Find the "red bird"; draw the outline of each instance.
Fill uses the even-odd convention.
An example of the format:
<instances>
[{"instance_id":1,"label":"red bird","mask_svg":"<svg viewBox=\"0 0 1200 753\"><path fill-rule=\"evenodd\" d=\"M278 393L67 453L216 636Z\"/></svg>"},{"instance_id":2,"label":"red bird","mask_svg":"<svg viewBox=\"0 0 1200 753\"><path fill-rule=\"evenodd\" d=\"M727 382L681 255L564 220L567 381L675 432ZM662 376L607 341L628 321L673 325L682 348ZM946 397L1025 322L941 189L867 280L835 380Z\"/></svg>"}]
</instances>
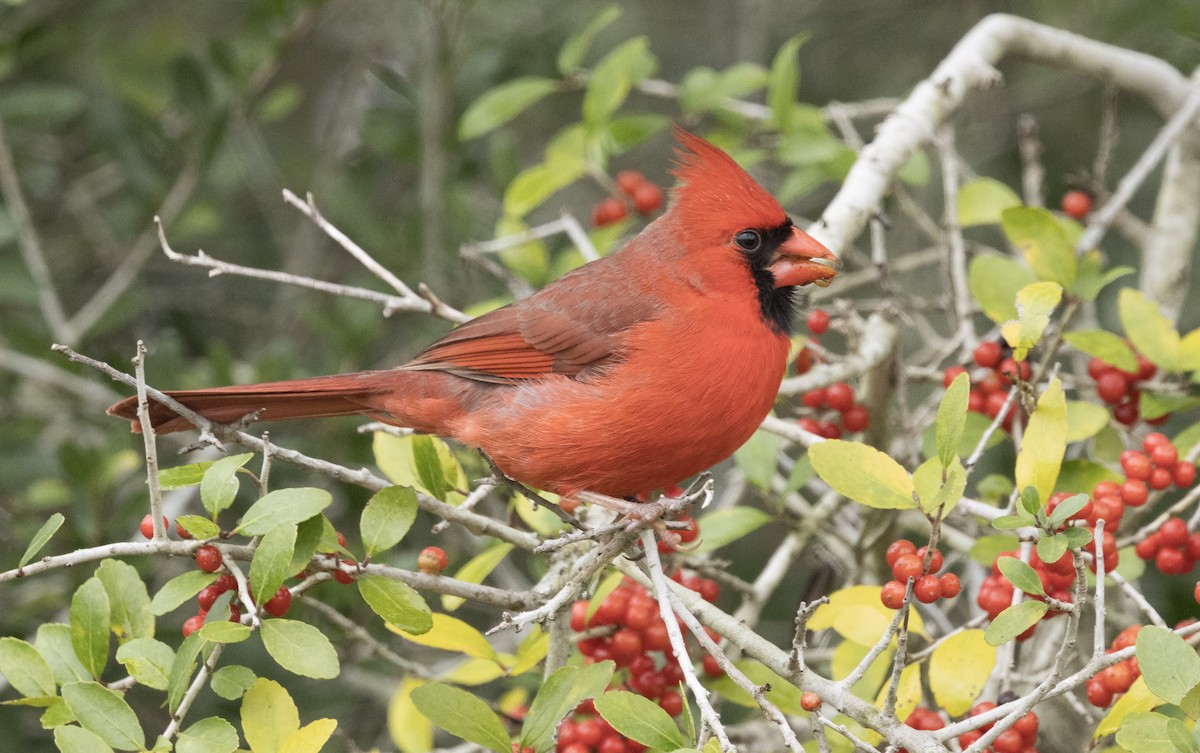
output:
<instances>
[{"instance_id":1,"label":"red bird","mask_svg":"<svg viewBox=\"0 0 1200 753\"><path fill-rule=\"evenodd\" d=\"M679 181L668 210L619 251L577 269L529 297L461 325L398 368L253 385L170 392L170 396L214 422L232 422L252 413L265 420L362 414L481 448L504 473L528 486L565 495L590 491L619 498L672 485L727 458L751 436L771 408L786 368L795 286L830 283L840 264L829 250L794 226L781 206L724 152L702 139L676 128L681 147L675 174ZM151 422L161 434L186 429L190 425L162 404L150 402ZM108 413L131 420L137 432L136 397L111 406Z\"/></svg>"}]
</instances>

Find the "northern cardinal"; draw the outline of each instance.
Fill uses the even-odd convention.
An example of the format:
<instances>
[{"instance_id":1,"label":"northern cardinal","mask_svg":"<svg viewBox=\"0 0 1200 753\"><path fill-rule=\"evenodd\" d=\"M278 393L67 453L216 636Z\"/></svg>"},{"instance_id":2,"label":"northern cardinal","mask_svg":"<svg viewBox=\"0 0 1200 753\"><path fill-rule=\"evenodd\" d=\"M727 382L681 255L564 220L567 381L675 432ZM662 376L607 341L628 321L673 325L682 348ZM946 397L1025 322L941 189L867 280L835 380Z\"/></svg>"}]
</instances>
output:
<instances>
[{"instance_id":1,"label":"northern cardinal","mask_svg":"<svg viewBox=\"0 0 1200 753\"><path fill-rule=\"evenodd\" d=\"M169 392L170 396L214 422L233 422L255 412L260 421L361 414L482 449L506 475L528 486L569 496L586 491L619 498L670 486L727 458L751 436L772 406L784 373L794 310L793 287L814 283L826 286L840 267L831 251L794 226L782 207L722 150L678 127L677 183L669 209L619 251L578 268L533 295L461 325L398 368L243 386ZM162 434L190 427L163 404L150 402L151 423ZM136 397L110 406L108 413L131 420L138 432Z\"/></svg>"}]
</instances>

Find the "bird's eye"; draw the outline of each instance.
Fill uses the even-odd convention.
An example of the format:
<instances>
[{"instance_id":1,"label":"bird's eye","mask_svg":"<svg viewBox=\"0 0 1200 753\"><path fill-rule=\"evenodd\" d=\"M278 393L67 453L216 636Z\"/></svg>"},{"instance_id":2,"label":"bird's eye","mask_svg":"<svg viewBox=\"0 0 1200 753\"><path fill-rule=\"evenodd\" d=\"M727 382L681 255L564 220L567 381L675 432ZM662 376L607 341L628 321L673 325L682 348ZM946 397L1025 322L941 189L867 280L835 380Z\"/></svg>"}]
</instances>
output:
<instances>
[{"instance_id":1,"label":"bird's eye","mask_svg":"<svg viewBox=\"0 0 1200 753\"><path fill-rule=\"evenodd\" d=\"M737 233L734 237L734 241L740 249L746 252L755 252L760 248L762 241L761 235L757 230L751 229L745 229Z\"/></svg>"}]
</instances>

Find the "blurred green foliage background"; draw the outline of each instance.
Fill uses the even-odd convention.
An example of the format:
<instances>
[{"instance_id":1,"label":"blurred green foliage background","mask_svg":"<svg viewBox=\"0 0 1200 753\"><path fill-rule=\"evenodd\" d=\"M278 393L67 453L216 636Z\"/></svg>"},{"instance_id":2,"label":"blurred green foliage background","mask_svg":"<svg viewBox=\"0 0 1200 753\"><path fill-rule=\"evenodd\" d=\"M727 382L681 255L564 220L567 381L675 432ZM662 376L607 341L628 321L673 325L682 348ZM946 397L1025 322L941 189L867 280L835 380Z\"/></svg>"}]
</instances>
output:
<instances>
[{"instance_id":1,"label":"blurred green foliage background","mask_svg":"<svg viewBox=\"0 0 1200 753\"><path fill-rule=\"evenodd\" d=\"M48 352L55 340L116 364L126 364L139 337L150 346L149 381L164 388L292 377L398 364L448 326L421 314L383 318L376 306L263 282L217 277L169 263L159 251L150 218L161 214L174 249L190 254L198 248L227 261L382 289L379 283L280 198L281 189L312 193L324 214L410 285L425 280L444 300L460 308L503 292L491 275L460 260L460 244L492 237L504 187L520 169L536 162L550 135L578 116L579 93L558 94L488 137L464 143L456 138L458 116L489 87L520 75L554 75L557 50L604 3L509 0L179 2L8 0L0 4L0 124L66 323L55 328L18 243L20 208L0 204L0 568L12 567L34 530L55 510L68 516L55 551L129 538L145 509L139 442L102 412L117 388ZM767 65L782 42L804 31L812 36L800 49L802 101L814 104L906 95L987 12L1009 12L1161 57L1187 72L1200 58L1200 5L1194 1L928 0L662 0L622 3L624 14L598 37L591 56L642 33L660 62L657 76L675 83L699 65L720 69L740 60ZM1018 112L1036 112L1046 148L1047 196L1057 197L1094 157L1101 97L1096 82L1018 62L1005 65L1006 87L972 97L957 123L960 149L977 171L1019 186L1015 131ZM86 573L60 572L1 589L0 634L24 637L64 609L66 596ZM335 696L321 685L323 712L344 719L333 750L387 746L381 694L350 673ZM353 432L354 421L329 421L289 430L287 444L351 465L370 462L369 441ZM1162 121L1140 102L1121 99L1115 177L1129 166ZM0 706L0 735L11 750L50 750L34 714ZM660 183L668 183L669 138L664 132L611 166L638 168ZM603 190L580 183L531 218L552 219L562 207L585 218ZM827 184L788 208L814 218L836 187ZM680 119L674 103L634 94L636 107ZM343 489L342 514L355 517L362 501Z\"/></svg>"}]
</instances>

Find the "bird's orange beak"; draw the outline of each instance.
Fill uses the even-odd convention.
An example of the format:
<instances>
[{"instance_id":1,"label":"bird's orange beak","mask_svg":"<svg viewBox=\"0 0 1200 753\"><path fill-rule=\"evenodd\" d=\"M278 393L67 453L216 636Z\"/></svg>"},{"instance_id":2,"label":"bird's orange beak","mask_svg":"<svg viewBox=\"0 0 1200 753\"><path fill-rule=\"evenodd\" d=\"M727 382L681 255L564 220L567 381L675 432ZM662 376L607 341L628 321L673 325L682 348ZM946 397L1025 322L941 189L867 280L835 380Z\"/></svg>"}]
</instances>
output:
<instances>
[{"instance_id":1,"label":"bird's orange beak","mask_svg":"<svg viewBox=\"0 0 1200 753\"><path fill-rule=\"evenodd\" d=\"M842 263L829 249L798 228L793 228L792 235L781 245L768 267L774 276L776 287L789 287L813 283L822 287L829 285L840 269Z\"/></svg>"}]
</instances>

